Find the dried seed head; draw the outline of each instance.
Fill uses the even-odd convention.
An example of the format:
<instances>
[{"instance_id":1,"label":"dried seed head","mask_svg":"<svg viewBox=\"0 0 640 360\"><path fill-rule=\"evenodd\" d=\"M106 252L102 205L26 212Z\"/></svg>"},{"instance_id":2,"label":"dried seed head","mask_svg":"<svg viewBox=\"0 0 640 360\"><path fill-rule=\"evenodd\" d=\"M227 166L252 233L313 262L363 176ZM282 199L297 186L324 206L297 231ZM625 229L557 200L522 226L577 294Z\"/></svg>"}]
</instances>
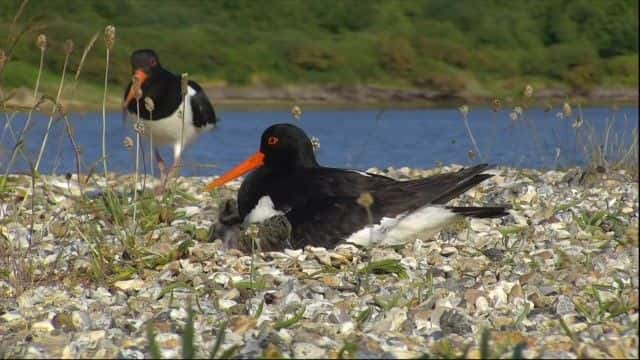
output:
<instances>
[{"instance_id":1,"label":"dried seed head","mask_svg":"<svg viewBox=\"0 0 640 360\"><path fill-rule=\"evenodd\" d=\"M494 112L498 112L501 111L502 107L502 104L500 100L501 99L494 99L492 103L492 108Z\"/></svg>"},{"instance_id":2,"label":"dried seed head","mask_svg":"<svg viewBox=\"0 0 640 360\"><path fill-rule=\"evenodd\" d=\"M0 70L2 70L5 65L7 61L7 57L4 51L5 50L0 49Z\"/></svg>"},{"instance_id":3,"label":"dried seed head","mask_svg":"<svg viewBox=\"0 0 640 360\"><path fill-rule=\"evenodd\" d=\"M522 116L523 112L523 108L520 106L515 106L514 108L514 112L518 114L518 116Z\"/></svg>"},{"instance_id":4,"label":"dried seed head","mask_svg":"<svg viewBox=\"0 0 640 360\"><path fill-rule=\"evenodd\" d=\"M141 121L137 121L135 124L134 128L135 132L139 134L140 135L144 135L145 127L144 123Z\"/></svg>"},{"instance_id":5,"label":"dried seed head","mask_svg":"<svg viewBox=\"0 0 640 360\"><path fill-rule=\"evenodd\" d=\"M470 110L468 105L465 104L461 106L458 109L463 116L467 116Z\"/></svg>"},{"instance_id":6,"label":"dried seed head","mask_svg":"<svg viewBox=\"0 0 640 360\"><path fill-rule=\"evenodd\" d=\"M65 174L65 178L68 182L69 181L72 179L72 173L70 172L66 172Z\"/></svg>"},{"instance_id":7,"label":"dried seed head","mask_svg":"<svg viewBox=\"0 0 640 360\"><path fill-rule=\"evenodd\" d=\"M517 113L514 111L509 114L510 118L512 121L516 121L518 118L518 113Z\"/></svg>"},{"instance_id":8,"label":"dried seed head","mask_svg":"<svg viewBox=\"0 0 640 360\"><path fill-rule=\"evenodd\" d=\"M573 128L577 128L576 129L581 127L583 123L583 119L582 116L578 115L576 118L576 119L572 125Z\"/></svg>"},{"instance_id":9,"label":"dried seed head","mask_svg":"<svg viewBox=\"0 0 640 360\"><path fill-rule=\"evenodd\" d=\"M374 201L374 199L372 195L368 192L363 192L365 193L361 193L357 200L358 205L368 209L369 208L373 205Z\"/></svg>"},{"instance_id":10,"label":"dried seed head","mask_svg":"<svg viewBox=\"0 0 640 360\"><path fill-rule=\"evenodd\" d=\"M472 159L472 161L476 159L477 155L475 151L473 150L469 150L468 152L468 156L471 161Z\"/></svg>"},{"instance_id":11,"label":"dried seed head","mask_svg":"<svg viewBox=\"0 0 640 360\"><path fill-rule=\"evenodd\" d=\"M313 148L314 153L315 151L316 153L318 149L319 151L320 145L320 141L318 137L313 136L310 140Z\"/></svg>"},{"instance_id":12,"label":"dried seed head","mask_svg":"<svg viewBox=\"0 0 640 360\"><path fill-rule=\"evenodd\" d=\"M533 87L529 84L528 83L525 87L524 92L524 96L528 98L532 97L533 93Z\"/></svg>"},{"instance_id":13,"label":"dried seed head","mask_svg":"<svg viewBox=\"0 0 640 360\"><path fill-rule=\"evenodd\" d=\"M71 54L73 52L74 48L74 44L73 40L69 39L67 39L64 44L64 50L67 55Z\"/></svg>"},{"instance_id":14,"label":"dried seed head","mask_svg":"<svg viewBox=\"0 0 640 360\"><path fill-rule=\"evenodd\" d=\"M116 36L116 29L113 25L109 25L105 27L104 35L105 43L105 44L108 50L111 50L115 42Z\"/></svg>"},{"instance_id":15,"label":"dried seed head","mask_svg":"<svg viewBox=\"0 0 640 360\"><path fill-rule=\"evenodd\" d=\"M181 87L182 95L183 97L187 95L188 93L188 73L182 73L181 76Z\"/></svg>"},{"instance_id":16,"label":"dried seed head","mask_svg":"<svg viewBox=\"0 0 640 360\"><path fill-rule=\"evenodd\" d=\"M566 101L563 105L562 112L564 117L566 118L570 117L572 113L572 109L571 105L567 102Z\"/></svg>"},{"instance_id":17,"label":"dried seed head","mask_svg":"<svg viewBox=\"0 0 640 360\"><path fill-rule=\"evenodd\" d=\"M544 110L544 112L548 112L552 110L553 108L551 104L550 103L546 103Z\"/></svg>"},{"instance_id":18,"label":"dried seed head","mask_svg":"<svg viewBox=\"0 0 640 360\"><path fill-rule=\"evenodd\" d=\"M47 39L45 35L43 34L39 34L36 41L36 45L43 51L46 49L47 45Z\"/></svg>"},{"instance_id":19,"label":"dried seed head","mask_svg":"<svg viewBox=\"0 0 640 360\"><path fill-rule=\"evenodd\" d=\"M127 150L129 150L133 148L134 144L134 142L131 137L128 136L124 138L123 143L123 147Z\"/></svg>"},{"instance_id":20,"label":"dried seed head","mask_svg":"<svg viewBox=\"0 0 640 360\"><path fill-rule=\"evenodd\" d=\"M291 110L291 113L295 120L300 120L302 115L302 111L300 107L298 105L294 105Z\"/></svg>"},{"instance_id":21,"label":"dried seed head","mask_svg":"<svg viewBox=\"0 0 640 360\"><path fill-rule=\"evenodd\" d=\"M253 223L249 225L244 232L244 234L250 238L255 241L258 237L259 233L259 229L257 224Z\"/></svg>"},{"instance_id":22,"label":"dried seed head","mask_svg":"<svg viewBox=\"0 0 640 360\"><path fill-rule=\"evenodd\" d=\"M145 97L144 100L144 105L146 110L151 113L154 110L155 106L153 100L149 97Z\"/></svg>"}]
</instances>

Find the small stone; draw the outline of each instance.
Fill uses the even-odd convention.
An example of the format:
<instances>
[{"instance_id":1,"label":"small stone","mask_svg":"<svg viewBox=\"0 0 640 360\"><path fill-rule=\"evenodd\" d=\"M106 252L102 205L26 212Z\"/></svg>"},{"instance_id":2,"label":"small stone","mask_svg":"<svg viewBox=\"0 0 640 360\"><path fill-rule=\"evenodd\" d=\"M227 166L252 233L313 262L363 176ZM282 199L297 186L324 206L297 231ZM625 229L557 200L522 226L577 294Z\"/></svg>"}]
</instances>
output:
<instances>
[{"instance_id":1,"label":"small stone","mask_svg":"<svg viewBox=\"0 0 640 360\"><path fill-rule=\"evenodd\" d=\"M55 328L51 321L47 320L42 320L44 321L39 321L32 324L31 329L33 332L49 333L56 329Z\"/></svg>"},{"instance_id":2,"label":"small stone","mask_svg":"<svg viewBox=\"0 0 640 360\"><path fill-rule=\"evenodd\" d=\"M498 307L500 305L506 304L508 303L508 299L507 295L504 290L500 287L496 287L496 289L489 291L488 295L489 299L491 299L492 302L494 307Z\"/></svg>"},{"instance_id":3,"label":"small stone","mask_svg":"<svg viewBox=\"0 0 640 360\"><path fill-rule=\"evenodd\" d=\"M319 347L313 344L309 343L298 343L300 342L292 344L293 354L294 358L315 358L317 359L326 357L326 350Z\"/></svg>"},{"instance_id":4,"label":"small stone","mask_svg":"<svg viewBox=\"0 0 640 360\"><path fill-rule=\"evenodd\" d=\"M476 299L475 304L477 313L483 313L489 311L490 309L488 301L484 296L480 296Z\"/></svg>"},{"instance_id":5,"label":"small stone","mask_svg":"<svg viewBox=\"0 0 640 360\"><path fill-rule=\"evenodd\" d=\"M557 298L555 306L555 310L556 314L561 315L569 314L575 312L575 306L570 298L564 295L561 295L557 297Z\"/></svg>"},{"instance_id":6,"label":"small stone","mask_svg":"<svg viewBox=\"0 0 640 360\"><path fill-rule=\"evenodd\" d=\"M504 251L500 249L496 248L490 248L482 250L483 255L484 255L492 261L497 262L497 261L501 261L504 257Z\"/></svg>"},{"instance_id":7,"label":"small stone","mask_svg":"<svg viewBox=\"0 0 640 360\"><path fill-rule=\"evenodd\" d=\"M51 322L53 326L57 329L61 329L63 331L68 332L75 331L76 329L75 325L73 323L71 316L65 313L61 312L62 313L58 313L52 318Z\"/></svg>"},{"instance_id":8,"label":"small stone","mask_svg":"<svg viewBox=\"0 0 640 360\"><path fill-rule=\"evenodd\" d=\"M123 291L136 290L136 291L141 289L144 285L145 284L143 280L138 279L134 279L130 280L116 281L113 286Z\"/></svg>"},{"instance_id":9,"label":"small stone","mask_svg":"<svg viewBox=\"0 0 640 360\"><path fill-rule=\"evenodd\" d=\"M488 232L492 229L489 225L487 220L474 218L470 220L470 226L473 231L480 232Z\"/></svg>"},{"instance_id":10,"label":"small stone","mask_svg":"<svg viewBox=\"0 0 640 360\"><path fill-rule=\"evenodd\" d=\"M12 311L6 313L1 316L0 317L1 320L10 324L17 322L24 319L22 315L17 311Z\"/></svg>"},{"instance_id":11,"label":"small stone","mask_svg":"<svg viewBox=\"0 0 640 360\"><path fill-rule=\"evenodd\" d=\"M446 309L442 314L440 318L440 327L444 334L453 334L464 335L470 333L472 330L469 320L455 309Z\"/></svg>"},{"instance_id":12,"label":"small stone","mask_svg":"<svg viewBox=\"0 0 640 360\"><path fill-rule=\"evenodd\" d=\"M226 310L231 308L236 305L237 305L237 302L233 300L225 299L220 298L219 300L218 298L218 305L222 310Z\"/></svg>"},{"instance_id":13,"label":"small stone","mask_svg":"<svg viewBox=\"0 0 640 360\"><path fill-rule=\"evenodd\" d=\"M455 254L459 251L458 250L456 247L448 246L443 248L442 249L440 253L441 255L447 257Z\"/></svg>"},{"instance_id":14,"label":"small stone","mask_svg":"<svg viewBox=\"0 0 640 360\"><path fill-rule=\"evenodd\" d=\"M469 289L465 291L464 297L467 303L470 304L474 304L476 303L476 299L485 294L484 293L484 292L480 290L474 289Z\"/></svg>"}]
</instances>

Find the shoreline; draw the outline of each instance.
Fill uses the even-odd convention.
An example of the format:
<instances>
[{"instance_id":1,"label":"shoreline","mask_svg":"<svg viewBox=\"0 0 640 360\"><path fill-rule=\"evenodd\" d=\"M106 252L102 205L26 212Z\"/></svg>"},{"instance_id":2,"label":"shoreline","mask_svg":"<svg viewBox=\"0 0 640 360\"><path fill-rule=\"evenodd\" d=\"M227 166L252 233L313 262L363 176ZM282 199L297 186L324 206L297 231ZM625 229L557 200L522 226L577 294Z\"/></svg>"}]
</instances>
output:
<instances>
[{"instance_id":1,"label":"shoreline","mask_svg":"<svg viewBox=\"0 0 640 360\"><path fill-rule=\"evenodd\" d=\"M212 100L216 108L228 110L288 110L295 105L310 109L362 109L385 108L420 109L455 108L464 104L476 107L490 108L494 106L494 100L499 98L503 111L526 102L528 107L544 108L561 106L567 101L573 104L579 103L583 106L639 106L639 88L627 87L598 87L586 94L582 94L559 88L548 88L535 91L530 99L523 99L521 94L509 96L489 96L465 91L453 94L449 94L430 88L412 88L386 87L374 85L301 85L269 86L263 85L241 86L209 86L205 84L204 89ZM7 110L26 111L35 102L31 90L23 88L4 91L12 96L3 106ZM101 104L78 99L66 100L63 95L61 102L66 112L88 112L101 110ZM107 104L108 111L121 111L120 99L115 95L110 95ZM44 112L51 112L51 104L46 103L38 109Z\"/></svg>"}]
</instances>

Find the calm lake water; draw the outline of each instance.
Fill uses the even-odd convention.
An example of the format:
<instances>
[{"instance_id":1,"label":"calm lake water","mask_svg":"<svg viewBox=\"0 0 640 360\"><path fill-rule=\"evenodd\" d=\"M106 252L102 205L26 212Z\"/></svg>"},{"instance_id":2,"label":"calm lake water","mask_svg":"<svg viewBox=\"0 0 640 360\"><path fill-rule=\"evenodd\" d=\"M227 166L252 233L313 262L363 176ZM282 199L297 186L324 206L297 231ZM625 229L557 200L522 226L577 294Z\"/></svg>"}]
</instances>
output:
<instances>
[{"instance_id":1,"label":"calm lake water","mask_svg":"<svg viewBox=\"0 0 640 360\"><path fill-rule=\"evenodd\" d=\"M582 110L584 122L577 130L573 127L577 113L575 108L571 119L560 119L557 115L559 108L546 112L541 109L532 109L525 112L522 118L512 122L507 111L495 113L490 109L472 109L468 116L469 122L482 156L472 160L467 152L473 148L460 113L457 109L383 110L309 110L304 112L300 121L293 120L289 111L218 111L222 121L216 131L204 135L185 152L183 175L215 175L227 170L257 150L261 133L269 125L281 122L292 122L302 127L308 135L319 138L321 146L317 154L320 163L327 166L366 169L370 167L399 167L404 166L426 168L435 166L438 162L468 165L484 161L500 165L534 168L555 168L584 163L585 153L583 147L588 135L597 137L603 142L607 126L614 116L609 138L609 144L630 143L638 125L638 107L624 107L614 113L608 108L586 108ZM109 169L121 173L134 172L134 151L125 150L122 143L126 135L135 138L130 126L123 122L121 113L110 113L107 120ZM72 114L71 121L83 153L83 172L95 165L101 155L101 118L99 113ZM64 173L75 169L74 154L62 120L53 125L40 171L44 173ZM34 116L26 141L28 156L35 161L49 117ZM4 172L8 157L15 142L6 126L6 116L0 117L0 171ZM29 169L28 163L19 155L11 172L23 172ZM16 134L23 126L26 116L20 115L13 120L12 127ZM171 149L163 149L162 153L169 164L172 160ZM148 157L148 146L144 148Z\"/></svg>"}]
</instances>

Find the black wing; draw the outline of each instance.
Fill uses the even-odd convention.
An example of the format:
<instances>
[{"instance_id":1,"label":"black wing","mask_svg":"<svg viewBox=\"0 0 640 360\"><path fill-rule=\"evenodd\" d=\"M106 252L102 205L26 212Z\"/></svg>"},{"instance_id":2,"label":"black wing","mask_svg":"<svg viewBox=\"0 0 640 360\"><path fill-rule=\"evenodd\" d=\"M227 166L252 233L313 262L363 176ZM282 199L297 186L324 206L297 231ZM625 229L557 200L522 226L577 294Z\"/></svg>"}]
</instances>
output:
<instances>
[{"instance_id":1,"label":"black wing","mask_svg":"<svg viewBox=\"0 0 640 360\"><path fill-rule=\"evenodd\" d=\"M193 115L193 122L196 127L202 127L209 124L216 125L219 120L216 115L212 105L204 90L196 82L189 80L188 85L196 91L195 95L191 96L190 99Z\"/></svg>"},{"instance_id":2,"label":"black wing","mask_svg":"<svg viewBox=\"0 0 640 360\"><path fill-rule=\"evenodd\" d=\"M283 211L292 226L292 244L296 249L311 243L317 246L332 247L369 223L368 212L357 203L358 197L364 192L370 192L374 199L371 209L373 223L378 223L382 217L393 217L400 214L413 211L429 203L442 204L491 176L481 173L489 167L485 163L456 173L442 174L412 181L397 181L381 176L369 175L354 171L318 167L303 169L287 176L277 177L270 176L267 183L260 175L251 180L260 181L272 198L277 209ZM263 194L250 194L250 203L255 204Z\"/></svg>"}]
</instances>

